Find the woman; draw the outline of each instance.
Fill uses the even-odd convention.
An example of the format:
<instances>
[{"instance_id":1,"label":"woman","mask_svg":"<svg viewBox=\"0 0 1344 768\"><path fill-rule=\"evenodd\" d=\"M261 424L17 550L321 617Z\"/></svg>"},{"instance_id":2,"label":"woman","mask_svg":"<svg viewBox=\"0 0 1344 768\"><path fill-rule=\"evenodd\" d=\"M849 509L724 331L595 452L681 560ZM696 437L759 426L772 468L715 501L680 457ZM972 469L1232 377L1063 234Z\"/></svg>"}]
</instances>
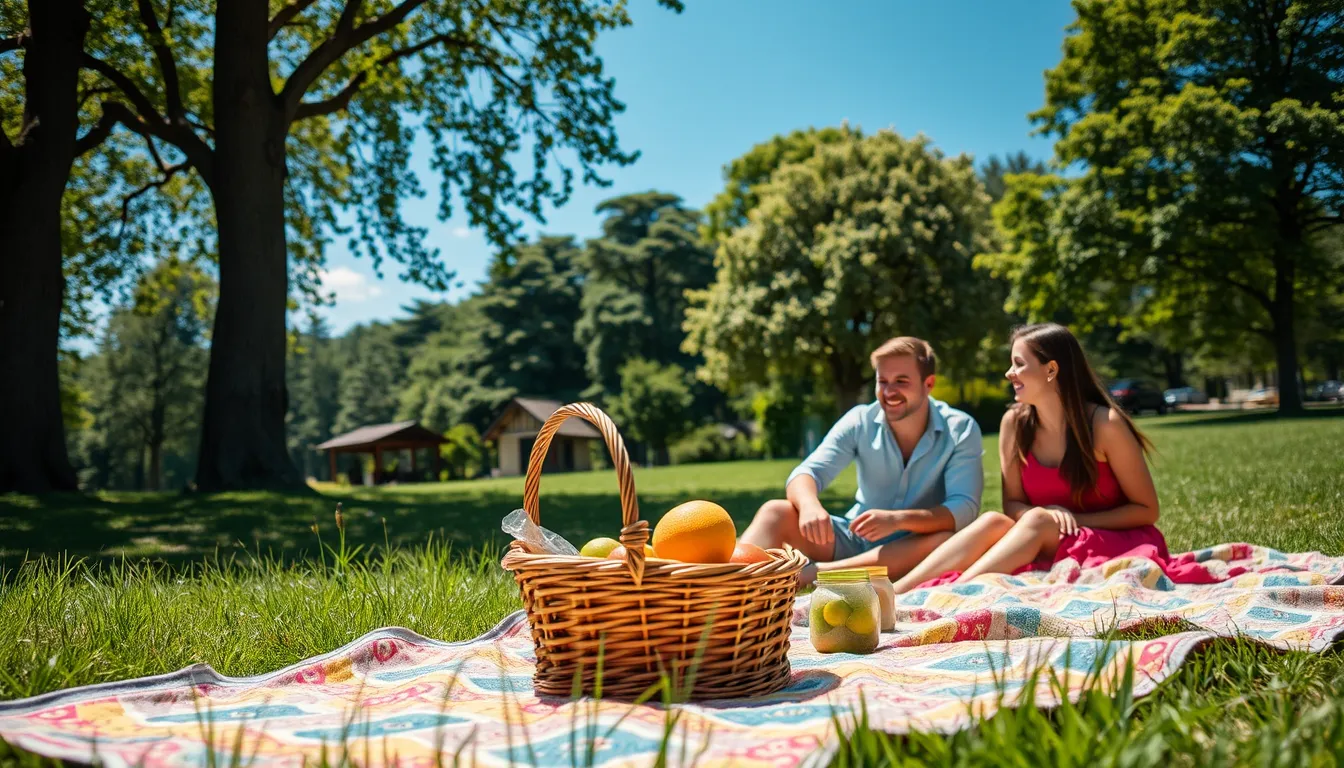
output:
<instances>
[{"instance_id":1,"label":"woman","mask_svg":"<svg viewBox=\"0 0 1344 768\"><path fill-rule=\"evenodd\" d=\"M1072 332L1060 325L1051 323L1022 327L1012 335L1012 363L1005 375L1012 385L1017 403L1001 419L1000 444L1004 512L987 512L943 544L894 585L898 594L920 586L968 581L983 573L1012 573L1024 570L1049 569L1054 562L1073 557L1085 568L1122 555L1146 556L1164 567L1169 557L1164 538L1157 528L1158 498L1144 457L1152 446L1101 385Z\"/></svg>"}]
</instances>

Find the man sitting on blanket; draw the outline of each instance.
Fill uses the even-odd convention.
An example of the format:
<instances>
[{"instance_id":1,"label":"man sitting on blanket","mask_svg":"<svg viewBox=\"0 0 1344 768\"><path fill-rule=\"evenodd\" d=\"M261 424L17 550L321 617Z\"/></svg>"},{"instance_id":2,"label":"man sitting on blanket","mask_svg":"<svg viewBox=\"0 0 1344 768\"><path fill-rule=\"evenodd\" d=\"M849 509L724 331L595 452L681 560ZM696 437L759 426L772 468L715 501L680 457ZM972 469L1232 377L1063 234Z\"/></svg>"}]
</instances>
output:
<instances>
[{"instance_id":1,"label":"man sitting on blanket","mask_svg":"<svg viewBox=\"0 0 1344 768\"><path fill-rule=\"evenodd\" d=\"M740 540L768 548L790 544L812 560L799 577L806 584L813 582L817 571L882 565L894 580L906 573L949 537L977 517L983 492L982 433L973 417L929 396L935 381L935 355L928 342L909 336L888 340L870 355L876 375L875 402L850 409L831 429L819 446L790 474L786 482L786 499L770 500L761 507ZM858 488L853 506L842 517L829 514L817 496L852 462L857 462Z\"/></svg>"}]
</instances>

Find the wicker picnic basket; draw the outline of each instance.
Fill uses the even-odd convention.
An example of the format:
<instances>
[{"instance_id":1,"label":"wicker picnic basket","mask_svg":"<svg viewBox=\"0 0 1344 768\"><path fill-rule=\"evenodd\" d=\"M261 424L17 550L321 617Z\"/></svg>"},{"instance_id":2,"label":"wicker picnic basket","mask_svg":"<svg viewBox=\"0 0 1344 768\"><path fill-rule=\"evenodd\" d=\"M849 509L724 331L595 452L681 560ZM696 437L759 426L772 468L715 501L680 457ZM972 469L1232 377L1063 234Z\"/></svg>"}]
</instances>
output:
<instances>
[{"instance_id":1,"label":"wicker picnic basket","mask_svg":"<svg viewBox=\"0 0 1344 768\"><path fill-rule=\"evenodd\" d=\"M688 699L724 699L768 694L786 686L791 673L787 655L797 575L806 561L795 549L769 550L773 560L748 564L696 564L645 558L644 545L650 538L649 522L641 520L628 453L615 425L605 413L589 403L563 405L543 424L530 455L524 490L524 510L533 523L540 525L538 502L541 468L553 436L567 418L580 417L597 427L609 448L618 479L623 522L619 539L628 552L624 561L535 552L527 543L515 539L501 565L515 575L531 627L537 660L533 686L539 695L570 695L578 681L582 692L593 693L601 653L601 697L634 698L666 679Z\"/></svg>"}]
</instances>

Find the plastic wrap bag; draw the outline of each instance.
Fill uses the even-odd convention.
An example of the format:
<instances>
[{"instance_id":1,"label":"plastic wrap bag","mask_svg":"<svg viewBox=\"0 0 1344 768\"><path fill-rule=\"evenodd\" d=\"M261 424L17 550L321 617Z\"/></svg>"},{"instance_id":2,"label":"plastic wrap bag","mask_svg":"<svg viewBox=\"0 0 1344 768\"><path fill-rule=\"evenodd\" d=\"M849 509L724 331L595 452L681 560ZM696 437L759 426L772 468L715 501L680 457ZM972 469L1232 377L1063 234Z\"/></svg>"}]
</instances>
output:
<instances>
[{"instance_id":1,"label":"plastic wrap bag","mask_svg":"<svg viewBox=\"0 0 1344 768\"><path fill-rule=\"evenodd\" d=\"M578 555L579 551L561 536L533 523L524 509L516 509L504 518L501 525L503 531L518 540L527 543L533 551L559 555Z\"/></svg>"}]
</instances>

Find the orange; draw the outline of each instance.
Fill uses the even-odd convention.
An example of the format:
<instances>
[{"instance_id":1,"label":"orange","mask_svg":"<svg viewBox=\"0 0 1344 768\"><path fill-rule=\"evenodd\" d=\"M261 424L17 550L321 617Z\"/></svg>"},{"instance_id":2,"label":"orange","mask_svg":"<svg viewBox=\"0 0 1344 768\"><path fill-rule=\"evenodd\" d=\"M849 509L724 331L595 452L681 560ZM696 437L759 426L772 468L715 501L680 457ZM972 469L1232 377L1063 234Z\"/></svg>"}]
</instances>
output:
<instances>
[{"instance_id":1,"label":"orange","mask_svg":"<svg viewBox=\"0 0 1344 768\"><path fill-rule=\"evenodd\" d=\"M711 501L695 500L683 503L665 513L655 526L652 542L658 557L683 562L712 564L729 562L736 545L735 525L726 510Z\"/></svg>"},{"instance_id":2,"label":"orange","mask_svg":"<svg viewBox=\"0 0 1344 768\"><path fill-rule=\"evenodd\" d=\"M753 544L746 542L738 542L729 561L729 562L742 564L771 561L772 557L767 551Z\"/></svg>"},{"instance_id":3,"label":"orange","mask_svg":"<svg viewBox=\"0 0 1344 768\"><path fill-rule=\"evenodd\" d=\"M625 559L627 551L623 545L617 545L607 556L608 559ZM655 556L654 549L646 543L644 547L646 558Z\"/></svg>"}]
</instances>

